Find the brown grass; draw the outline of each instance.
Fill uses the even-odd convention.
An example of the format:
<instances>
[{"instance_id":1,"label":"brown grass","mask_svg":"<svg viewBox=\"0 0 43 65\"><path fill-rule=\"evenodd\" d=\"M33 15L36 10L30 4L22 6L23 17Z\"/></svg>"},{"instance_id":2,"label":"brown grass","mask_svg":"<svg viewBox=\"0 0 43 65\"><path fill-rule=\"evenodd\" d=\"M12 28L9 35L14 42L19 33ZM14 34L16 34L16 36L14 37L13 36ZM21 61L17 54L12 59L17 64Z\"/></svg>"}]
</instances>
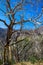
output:
<instances>
[{"instance_id":1,"label":"brown grass","mask_svg":"<svg viewBox=\"0 0 43 65\"><path fill-rule=\"evenodd\" d=\"M22 63L17 63L13 65L43 65L43 62L41 63L38 62L33 64L30 62L20 62Z\"/></svg>"}]
</instances>

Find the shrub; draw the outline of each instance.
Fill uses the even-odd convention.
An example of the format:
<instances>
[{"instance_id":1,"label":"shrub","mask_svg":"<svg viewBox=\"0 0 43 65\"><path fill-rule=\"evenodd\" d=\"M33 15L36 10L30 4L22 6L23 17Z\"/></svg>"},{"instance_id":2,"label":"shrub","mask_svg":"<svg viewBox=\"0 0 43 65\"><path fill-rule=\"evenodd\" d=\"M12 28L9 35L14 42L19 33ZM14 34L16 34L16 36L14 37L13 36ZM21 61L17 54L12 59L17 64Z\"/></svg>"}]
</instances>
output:
<instances>
[{"instance_id":1,"label":"shrub","mask_svg":"<svg viewBox=\"0 0 43 65\"><path fill-rule=\"evenodd\" d=\"M4 61L0 60L0 65L4 63L2 62Z\"/></svg>"},{"instance_id":2,"label":"shrub","mask_svg":"<svg viewBox=\"0 0 43 65\"><path fill-rule=\"evenodd\" d=\"M37 57L33 56L30 56L29 59L30 62L34 64L36 61L37 63L38 58L37 60Z\"/></svg>"}]
</instances>

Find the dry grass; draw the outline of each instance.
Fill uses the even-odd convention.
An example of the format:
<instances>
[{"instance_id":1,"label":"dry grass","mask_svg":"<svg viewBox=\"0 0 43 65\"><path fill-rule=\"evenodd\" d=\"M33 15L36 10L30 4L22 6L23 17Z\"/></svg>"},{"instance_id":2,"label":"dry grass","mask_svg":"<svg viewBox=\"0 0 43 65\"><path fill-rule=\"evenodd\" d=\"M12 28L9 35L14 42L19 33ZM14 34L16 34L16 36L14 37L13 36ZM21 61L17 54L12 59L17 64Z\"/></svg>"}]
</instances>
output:
<instances>
[{"instance_id":1,"label":"dry grass","mask_svg":"<svg viewBox=\"0 0 43 65\"><path fill-rule=\"evenodd\" d=\"M42 63L36 62L38 63L33 64L30 62L20 62L22 63L17 63L13 65L43 65L43 61Z\"/></svg>"}]
</instances>

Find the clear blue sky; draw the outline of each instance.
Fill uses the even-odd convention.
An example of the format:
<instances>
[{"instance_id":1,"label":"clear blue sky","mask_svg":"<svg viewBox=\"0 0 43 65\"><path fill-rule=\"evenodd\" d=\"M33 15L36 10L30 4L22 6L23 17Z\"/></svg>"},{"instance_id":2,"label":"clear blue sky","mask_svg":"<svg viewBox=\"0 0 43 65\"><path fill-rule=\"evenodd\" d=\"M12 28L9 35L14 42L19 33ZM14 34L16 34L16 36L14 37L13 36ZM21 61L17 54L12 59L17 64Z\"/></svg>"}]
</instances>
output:
<instances>
[{"instance_id":1,"label":"clear blue sky","mask_svg":"<svg viewBox=\"0 0 43 65\"><path fill-rule=\"evenodd\" d=\"M17 22L18 21L20 20L20 16L19 15L24 13L24 19L28 20L27 19L29 18L35 17L39 16L37 15L41 13L41 9L43 6L43 0L38 0L38 1L37 5L36 2L37 0L32 0L32 1L34 4L34 6L32 6L29 4L28 4L25 6L23 7L27 9L28 10L18 12L15 17ZM25 23L23 27L25 28L23 29L34 29L35 28L33 24L34 23L27 22L29 23ZM5 15L4 17L4 13L3 15L1 11L0 12L0 19L6 20L6 21L9 25L9 21L7 17ZM6 0L1 0L0 4L0 8L1 8L5 11L6 11L5 7L6 6L2 5L6 3ZM12 9L14 6L15 5L17 5L15 4L21 0L11 0L11 3L10 1ZM0 23L0 27L2 28L6 28L6 26L2 23ZM18 25L14 27L17 29L20 28L20 25ZM38 20L41 21L43 22L43 14L42 17ZM25 1L29 1L31 0L27 0ZM41 26L40 24L38 27ZM36 8L36 6L37 6L37 7ZM33 18L33 19L34 19L35 18Z\"/></svg>"}]
</instances>

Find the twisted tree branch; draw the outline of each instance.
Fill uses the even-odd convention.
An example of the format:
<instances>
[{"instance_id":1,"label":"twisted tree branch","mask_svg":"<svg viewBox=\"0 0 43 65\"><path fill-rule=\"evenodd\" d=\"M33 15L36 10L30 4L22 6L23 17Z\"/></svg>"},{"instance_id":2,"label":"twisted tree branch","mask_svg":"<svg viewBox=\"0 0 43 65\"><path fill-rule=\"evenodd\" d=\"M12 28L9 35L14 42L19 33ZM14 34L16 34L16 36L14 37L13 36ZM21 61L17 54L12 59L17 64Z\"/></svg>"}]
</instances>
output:
<instances>
[{"instance_id":1,"label":"twisted tree branch","mask_svg":"<svg viewBox=\"0 0 43 65\"><path fill-rule=\"evenodd\" d=\"M0 19L0 22L3 22L8 28L7 22L6 24L5 20Z\"/></svg>"}]
</instances>

